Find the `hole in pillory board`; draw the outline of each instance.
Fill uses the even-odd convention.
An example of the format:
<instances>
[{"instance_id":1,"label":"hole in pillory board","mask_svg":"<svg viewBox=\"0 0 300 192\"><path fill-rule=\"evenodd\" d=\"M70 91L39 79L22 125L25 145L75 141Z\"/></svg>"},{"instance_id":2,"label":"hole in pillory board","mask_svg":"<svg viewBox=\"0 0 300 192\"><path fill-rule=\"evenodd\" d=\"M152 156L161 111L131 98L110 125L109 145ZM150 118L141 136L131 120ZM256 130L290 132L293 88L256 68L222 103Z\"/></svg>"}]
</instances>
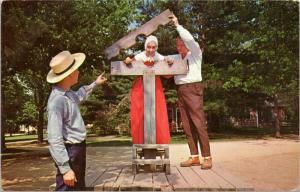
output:
<instances>
[{"instance_id":1,"label":"hole in pillory board","mask_svg":"<svg viewBox=\"0 0 300 192\"><path fill-rule=\"evenodd\" d=\"M140 34L138 35L137 35L135 39L137 43L141 44L139 43L142 43L143 45L146 39L147 38L145 34Z\"/></svg>"}]
</instances>

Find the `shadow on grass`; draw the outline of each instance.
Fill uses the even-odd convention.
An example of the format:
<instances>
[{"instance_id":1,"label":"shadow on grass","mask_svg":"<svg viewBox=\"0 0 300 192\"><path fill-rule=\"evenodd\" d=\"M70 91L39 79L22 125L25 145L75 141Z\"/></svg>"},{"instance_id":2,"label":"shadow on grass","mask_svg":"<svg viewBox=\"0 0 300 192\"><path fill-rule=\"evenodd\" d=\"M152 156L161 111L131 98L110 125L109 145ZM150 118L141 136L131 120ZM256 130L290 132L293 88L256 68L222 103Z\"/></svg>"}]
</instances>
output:
<instances>
[{"instance_id":1,"label":"shadow on grass","mask_svg":"<svg viewBox=\"0 0 300 192\"><path fill-rule=\"evenodd\" d=\"M50 155L49 151L48 150L40 151L35 151L33 148L32 150L30 149L10 148L6 148L1 154L1 158L4 159L21 158L25 159L24 158L28 159L42 157L49 157Z\"/></svg>"},{"instance_id":2,"label":"shadow on grass","mask_svg":"<svg viewBox=\"0 0 300 192\"><path fill-rule=\"evenodd\" d=\"M31 150L26 149L12 148L6 148L2 154L2 155L6 155L18 153L23 153L33 151Z\"/></svg>"},{"instance_id":3,"label":"shadow on grass","mask_svg":"<svg viewBox=\"0 0 300 192\"><path fill-rule=\"evenodd\" d=\"M2 153L1 156L2 159L22 158L23 159L34 159L42 157L50 157L50 152L48 151L42 151L37 152L33 150L22 150L11 148L9 153L7 152Z\"/></svg>"}]
</instances>

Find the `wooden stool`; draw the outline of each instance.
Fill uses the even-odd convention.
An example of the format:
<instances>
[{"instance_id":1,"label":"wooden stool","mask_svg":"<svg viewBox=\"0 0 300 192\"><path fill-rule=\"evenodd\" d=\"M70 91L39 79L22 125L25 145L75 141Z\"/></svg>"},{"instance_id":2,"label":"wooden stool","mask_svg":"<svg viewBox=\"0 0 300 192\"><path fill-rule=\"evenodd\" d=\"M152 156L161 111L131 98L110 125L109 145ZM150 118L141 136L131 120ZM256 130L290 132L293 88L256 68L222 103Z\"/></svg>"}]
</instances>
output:
<instances>
[{"instance_id":1,"label":"wooden stool","mask_svg":"<svg viewBox=\"0 0 300 192\"><path fill-rule=\"evenodd\" d=\"M167 144L134 144L132 148L132 168L133 174L137 174L142 167L144 171L149 171L148 169L153 172L158 171L158 170L163 171L167 174L170 174L170 170L169 149L169 145Z\"/></svg>"}]
</instances>

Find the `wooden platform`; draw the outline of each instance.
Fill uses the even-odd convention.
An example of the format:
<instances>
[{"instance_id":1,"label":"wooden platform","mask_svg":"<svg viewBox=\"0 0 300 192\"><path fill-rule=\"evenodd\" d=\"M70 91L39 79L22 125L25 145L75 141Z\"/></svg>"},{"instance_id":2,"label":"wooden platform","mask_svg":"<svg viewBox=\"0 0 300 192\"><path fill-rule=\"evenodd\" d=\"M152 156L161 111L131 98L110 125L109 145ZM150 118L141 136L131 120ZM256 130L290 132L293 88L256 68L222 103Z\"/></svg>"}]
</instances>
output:
<instances>
[{"instance_id":1,"label":"wooden platform","mask_svg":"<svg viewBox=\"0 0 300 192\"><path fill-rule=\"evenodd\" d=\"M221 167L215 166L210 170L201 170L199 166L187 167L185 168L177 166L171 166L171 174L167 175L161 172L151 173L140 173L134 176L130 166L124 166L126 167L104 168L96 168L87 170L86 179L86 184L89 190L102 191L254 191L253 187L247 184L223 169ZM50 190L54 190L55 184L50 186Z\"/></svg>"}]
</instances>

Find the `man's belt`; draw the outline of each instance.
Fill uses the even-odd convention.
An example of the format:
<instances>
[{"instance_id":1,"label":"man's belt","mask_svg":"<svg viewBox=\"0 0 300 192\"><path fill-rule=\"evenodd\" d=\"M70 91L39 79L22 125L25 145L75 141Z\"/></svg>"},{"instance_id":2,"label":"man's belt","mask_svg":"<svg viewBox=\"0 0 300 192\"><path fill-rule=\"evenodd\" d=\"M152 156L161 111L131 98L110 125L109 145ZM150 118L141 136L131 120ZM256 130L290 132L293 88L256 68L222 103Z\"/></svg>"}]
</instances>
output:
<instances>
[{"instance_id":1,"label":"man's belt","mask_svg":"<svg viewBox=\"0 0 300 192\"><path fill-rule=\"evenodd\" d=\"M82 146L86 144L86 140L85 140L81 142L77 142L65 141L65 145L68 146L74 146L72 145L78 146Z\"/></svg>"}]
</instances>

